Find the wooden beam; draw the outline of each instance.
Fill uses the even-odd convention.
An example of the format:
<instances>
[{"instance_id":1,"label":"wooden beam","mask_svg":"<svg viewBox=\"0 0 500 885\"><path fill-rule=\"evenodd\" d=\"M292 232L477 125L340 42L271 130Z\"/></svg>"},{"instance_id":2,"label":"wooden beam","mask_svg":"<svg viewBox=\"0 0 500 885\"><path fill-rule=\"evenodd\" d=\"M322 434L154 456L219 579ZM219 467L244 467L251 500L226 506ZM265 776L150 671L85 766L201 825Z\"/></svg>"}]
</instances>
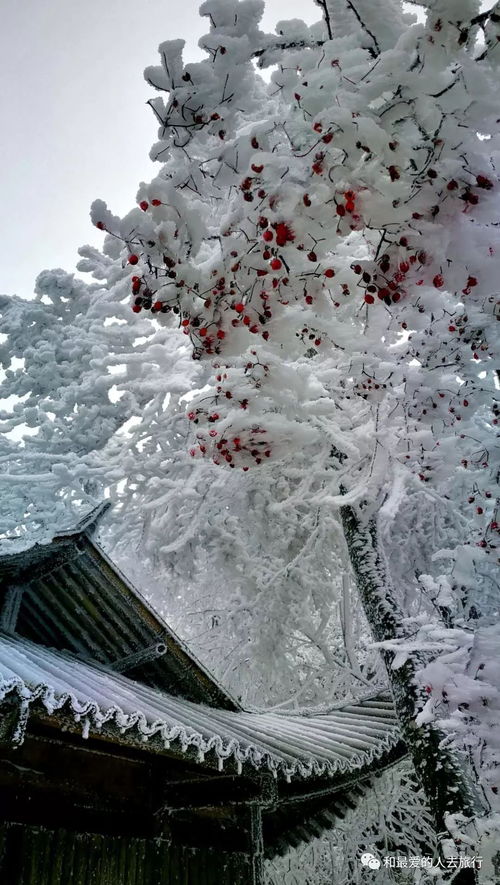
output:
<instances>
[{"instance_id":1,"label":"wooden beam","mask_svg":"<svg viewBox=\"0 0 500 885\"><path fill-rule=\"evenodd\" d=\"M164 807L169 810L216 807L230 805L242 805L250 803L255 803L268 807L274 804L277 798L277 790L275 782L272 776L264 776L257 778L251 778L230 775L224 776L206 777L165 783L164 792Z\"/></svg>"},{"instance_id":2,"label":"wooden beam","mask_svg":"<svg viewBox=\"0 0 500 885\"><path fill-rule=\"evenodd\" d=\"M16 627L24 590L24 586L12 585L7 590L4 596L0 614L0 630L10 634L15 632Z\"/></svg>"},{"instance_id":3,"label":"wooden beam","mask_svg":"<svg viewBox=\"0 0 500 885\"><path fill-rule=\"evenodd\" d=\"M114 671L120 673L126 672L144 664L155 660L165 655L168 650L166 642L157 642L143 649L111 662L108 666Z\"/></svg>"}]
</instances>

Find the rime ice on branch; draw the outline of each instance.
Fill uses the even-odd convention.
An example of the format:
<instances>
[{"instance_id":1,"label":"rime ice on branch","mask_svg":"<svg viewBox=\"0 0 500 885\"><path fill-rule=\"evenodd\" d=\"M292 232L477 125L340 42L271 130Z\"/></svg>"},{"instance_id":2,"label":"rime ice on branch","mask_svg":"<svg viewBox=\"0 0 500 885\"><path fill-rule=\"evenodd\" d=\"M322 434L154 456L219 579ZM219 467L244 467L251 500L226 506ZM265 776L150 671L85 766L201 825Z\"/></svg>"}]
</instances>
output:
<instances>
[{"instance_id":1,"label":"rime ice on branch","mask_svg":"<svg viewBox=\"0 0 500 885\"><path fill-rule=\"evenodd\" d=\"M146 69L146 80L170 97L150 102L162 126L151 156L166 161L158 177L138 191L138 207L120 222L98 200L93 207L93 222L108 231L104 252L120 260L129 277L133 310L184 330L196 359L212 359L212 388L189 406L193 432L192 454L242 468L285 457L292 449L328 439L359 465L355 489L379 483L388 466L437 489L443 470L440 448L454 444L447 469L476 503L477 529L473 539L489 552L497 531L495 516L475 489L491 484L491 446L481 430L497 416L491 413L499 238L495 208L498 204L496 90L498 14L479 16L474 2L430 5L426 24L409 27L405 15L393 16L392 45L374 32L370 13L348 31L344 4L328 3L333 39L299 22L280 23L275 41L258 29L262 3L206 2L200 12L210 19L211 32L199 42L208 55L202 63L182 66L182 40L160 45L161 67ZM251 61L280 63L268 85L258 77ZM381 441L390 432L391 447Z\"/></svg>"}]
</instances>

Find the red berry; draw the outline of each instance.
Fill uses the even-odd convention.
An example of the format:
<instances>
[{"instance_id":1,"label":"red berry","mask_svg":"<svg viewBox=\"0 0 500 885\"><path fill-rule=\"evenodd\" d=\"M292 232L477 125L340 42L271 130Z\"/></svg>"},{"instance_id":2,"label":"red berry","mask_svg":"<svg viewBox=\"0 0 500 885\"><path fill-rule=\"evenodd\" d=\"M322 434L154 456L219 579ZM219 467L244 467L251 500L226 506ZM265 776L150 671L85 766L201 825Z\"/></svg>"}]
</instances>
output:
<instances>
[{"instance_id":1,"label":"red berry","mask_svg":"<svg viewBox=\"0 0 500 885\"><path fill-rule=\"evenodd\" d=\"M286 223L278 223L276 226L276 241L278 246L285 246L288 241L293 242L295 238L294 233Z\"/></svg>"},{"instance_id":2,"label":"red berry","mask_svg":"<svg viewBox=\"0 0 500 885\"><path fill-rule=\"evenodd\" d=\"M311 205L311 201L308 194L306 192L303 197L303 202L306 207L312 206Z\"/></svg>"},{"instance_id":3,"label":"red berry","mask_svg":"<svg viewBox=\"0 0 500 885\"><path fill-rule=\"evenodd\" d=\"M207 333L207 328L204 327L200 329L199 332L200 337L206 337Z\"/></svg>"},{"instance_id":4,"label":"red berry","mask_svg":"<svg viewBox=\"0 0 500 885\"><path fill-rule=\"evenodd\" d=\"M335 275L335 271L331 268L327 268L324 272L324 276L328 278L333 278Z\"/></svg>"},{"instance_id":5,"label":"red berry","mask_svg":"<svg viewBox=\"0 0 500 885\"><path fill-rule=\"evenodd\" d=\"M493 186L492 182L486 177L483 175L479 174L476 178L476 182L479 187L486 189L491 189Z\"/></svg>"},{"instance_id":6,"label":"red berry","mask_svg":"<svg viewBox=\"0 0 500 885\"><path fill-rule=\"evenodd\" d=\"M346 211L345 208L342 204L338 204L336 207L336 214L342 217L343 216L344 216Z\"/></svg>"},{"instance_id":7,"label":"red berry","mask_svg":"<svg viewBox=\"0 0 500 885\"><path fill-rule=\"evenodd\" d=\"M318 133L321 133L322 131L322 127L321 123L318 122L313 125L313 130Z\"/></svg>"},{"instance_id":8,"label":"red berry","mask_svg":"<svg viewBox=\"0 0 500 885\"><path fill-rule=\"evenodd\" d=\"M317 256L315 252L313 251L311 251L307 256L310 261L315 262L317 261Z\"/></svg>"},{"instance_id":9,"label":"red berry","mask_svg":"<svg viewBox=\"0 0 500 885\"><path fill-rule=\"evenodd\" d=\"M236 303L238 304L234 305L234 309L236 312L241 313L244 311L244 304L242 303Z\"/></svg>"},{"instance_id":10,"label":"red berry","mask_svg":"<svg viewBox=\"0 0 500 885\"><path fill-rule=\"evenodd\" d=\"M156 301L153 305L153 309L157 311L161 310L161 309L163 306L163 302L159 301ZM187 322L185 321L186 324L189 324L189 319Z\"/></svg>"},{"instance_id":11,"label":"red berry","mask_svg":"<svg viewBox=\"0 0 500 885\"><path fill-rule=\"evenodd\" d=\"M149 205L147 201L143 200L144 201L141 201L139 205L140 207L143 211L147 211Z\"/></svg>"},{"instance_id":12,"label":"red berry","mask_svg":"<svg viewBox=\"0 0 500 885\"><path fill-rule=\"evenodd\" d=\"M262 165L252 164L251 167L252 171L253 171L258 174L263 171L264 166Z\"/></svg>"},{"instance_id":13,"label":"red berry","mask_svg":"<svg viewBox=\"0 0 500 885\"><path fill-rule=\"evenodd\" d=\"M368 304L373 304L374 302L374 297L370 294L365 294L364 299L364 301Z\"/></svg>"},{"instance_id":14,"label":"red berry","mask_svg":"<svg viewBox=\"0 0 500 885\"><path fill-rule=\"evenodd\" d=\"M139 259L137 255L135 254L130 254L128 258L128 263L132 264L130 265L135 265L138 263Z\"/></svg>"},{"instance_id":15,"label":"red berry","mask_svg":"<svg viewBox=\"0 0 500 885\"><path fill-rule=\"evenodd\" d=\"M151 204L156 207L160 205L161 205L161 200L157 199L153 199L152 201L151 199Z\"/></svg>"},{"instance_id":16,"label":"red berry","mask_svg":"<svg viewBox=\"0 0 500 885\"><path fill-rule=\"evenodd\" d=\"M135 303L132 307L133 312L138 313L142 310L142 309L141 305L136 305Z\"/></svg>"},{"instance_id":17,"label":"red berry","mask_svg":"<svg viewBox=\"0 0 500 885\"><path fill-rule=\"evenodd\" d=\"M96 224L96 227L100 230L106 230L104 222L100 221L99 220Z\"/></svg>"},{"instance_id":18,"label":"red berry","mask_svg":"<svg viewBox=\"0 0 500 885\"><path fill-rule=\"evenodd\" d=\"M458 184L456 180L452 179L447 184L447 190L452 191L458 188Z\"/></svg>"},{"instance_id":19,"label":"red berry","mask_svg":"<svg viewBox=\"0 0 500 885\"><path fill-rule=\"evenodd\" d=\"M217 333L217 337L220 341L221 340L225 338L225 332L222 330L218 330Z\"/></svg>"},{"instance_id":20,"label":"red berry","mask_svg":"<svg viewBox=\"0 0 500 885\"><path fill-rule=\"evenodd\" d=\"M276 258L274 258L270 263L271 268L276 271L282 268L282 263L280 259Z\"/></svg>"},{"instance_id":21,"label":"red berry","mask_svg":"<svg viewBox=\"0 0 500 885\"><path fill-rule=\"evenodd\" d=\"M483 513L483 508L481 506L477 506L476 509L477 514L482 515Z\"/></svg>"},{"instance_id":22,"label":"red berry","mask_svg":"<svg viewBox=\"0 0 500 885\"><path fill-rule=\"evenodd\" d=\"M273 232L270 230L266 230L263 235L263 239L267 242L271 242L273 239Z\"/></svg>"},{"instance_id":23,"label":"red berry","mask_svg":"<svg viewBox=\"0 0 500 885\"><path fill-rule=\"evenodd\" d=\"M439 288L443 286L444 284L444 280L442 275L440 274L436 274L433 279L433 283L434 287Z\"/></svg>"},{"instance_id":24,"label":"red berry","mask_svg":"<svg viewBox=\"0 0 500 885\"><path fill-rule=\"evenodd\" d=\"M322 137L322 141L327 144L331 142L333 138L333 134L331 133L327 133Z\"/></svg>"}]
</instances>

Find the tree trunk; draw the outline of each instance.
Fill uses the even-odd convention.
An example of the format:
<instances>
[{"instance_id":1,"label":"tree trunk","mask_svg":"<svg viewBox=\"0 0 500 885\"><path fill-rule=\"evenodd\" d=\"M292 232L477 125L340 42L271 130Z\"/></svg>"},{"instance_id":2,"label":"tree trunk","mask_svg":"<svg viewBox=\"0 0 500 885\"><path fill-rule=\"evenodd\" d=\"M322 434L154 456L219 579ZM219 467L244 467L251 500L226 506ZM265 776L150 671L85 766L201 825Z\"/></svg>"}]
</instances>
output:
<instances>
[{"instance_id":1,"label":"tree trunk","mask_svg":"<svg viewBox=\"0 0 500 885\"><path fill-rule=\"evenodd\" d=\"M414 657L396 669L391 668L395 653L383 649L382 656L386 666L403 737L413 761L416 772L435 819L438 834L446 832L445 815L460 813L469 818L481 809L470 779L465 772L466 763L450 749L440 745L444 736L434 724L416 725L415 720L421 695L415 680L415 672L420 661ZM376 523L372 517L365 527L360 517L353 507L344 504L340 511L347 546L363 608L374 638L378 642L404 638L403 616L391 592L391 585L386 574L377 545ZM454 880L463 882L474 881L474 876ZM469 874L472 870L460 871Z\"/></svg>"}]
</instances>

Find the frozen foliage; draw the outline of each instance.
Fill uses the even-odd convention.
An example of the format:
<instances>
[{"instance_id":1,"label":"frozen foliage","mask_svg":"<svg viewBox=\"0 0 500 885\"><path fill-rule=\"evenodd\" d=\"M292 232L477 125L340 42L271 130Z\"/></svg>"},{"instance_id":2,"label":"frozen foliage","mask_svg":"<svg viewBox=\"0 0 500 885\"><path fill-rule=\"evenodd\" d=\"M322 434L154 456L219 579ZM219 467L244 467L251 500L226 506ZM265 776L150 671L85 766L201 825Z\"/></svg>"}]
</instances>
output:
<instances>
[{"instance_id":1,"label":"frozen foliage","mask_svg":"<svg viewBox=\"0 0 500 885\"><path fill-rule=\"evenodd\" d=\"M308 844L299 846L285 856L266 863L266 885L334 885L362 885L375 882L383 876L384 885L411 883L417 882L421 885L440 885L439 869L429 873L417 867L402 869L383 868L375 873L360 863L361 853L368 851L382 859L386 856L401 856L410 861L410 857L435 856L437 846L431 817L425 807L424 798L416 783L410 762L404 761L375 780L373 787L353 811L347 811L343 820L336 821L335 828Z\"/></svg>"},{"instance_id":2,"label":"frozen foliage","mask_svg":"<svg viewBox=\"0 0 500 885\"><path fill-rule=\"evenodd\" d=\"M25 403L15 402L3 429L42 426L20 446L7 438L5 454L19 489L34 488L35 505L6 503L10 535L41 525L41 537L50 536L48 494L80 504L101 485L113 488L127 548L139 549L157 576L169 574L171 605L188 585L206 653L215 656L219 672L236 685L246 667L272 702L291 693L297 659L298 699L314 702L348 671L340 691L376 677L371 659L359 656L365 629L361 618L346 619L346 592L339 575L345 556L338 509L349 504L362 527L374 520L379 556L389 580L379 591L405 615L391 649L398 669L415 656L422 699L418 722L438 722L452 746L468 755L479 783L485 812L497 801L499 750L494 724L500 705L495 688L498 542L495 356L500 237L498 223L498 89L500 5L481 13L478 0L426 0L424 23L414 23L396 0L317 0L324 19L311 28L299 21L280 22L273 36L260 32L261 2L209 0L200 9L210 22L203 62L183 66L181 40L160 44L160 66L148 68L145 77L159 93L150 103L160 125L152 156L163 164L155 180L140 185L136 207L121 220L99 199L92 207L92 221L106 233L102 252L85 247L79 268L93 273L98 287L64 282L76 295L59 298L57 276L42 284L52 303L44 308L3 299L4 329L21 355L34 337L47 338L50 392L31 393L40 366L34 354L4 382L5 397L29 396ZM262 684L280 656L279 689ZM180 623L193 622L185 597L178 606ZM230 641L219 654L220 622ZM274 67L269 84L255 69ZM75 333L82 351L68 349ZM97 426L84 438L92 414Z\"/></svg>"},{"instance_id":3,"label":"frozen foliage","mask_svg":"<svg viewBox=\"0 0 500 885\"><path fill-rule=\"evenodd\" d=\"M309 705L365 692L386 682L376 653L365 648L369 636L342 558L343 542L335 514L322 496L329 472L326 464L318 459L313 466L296 457L292 466L282 465L279 471L225 474L204 459L194 462L184 456L185 438L180 437L178 455L170 457L165 475L159 472L152 442L148 449L152 456L142 461L142 480L125 496L114 519L129 526L121 538L112 524L102 537L120 564L182 635L189 637L192 647L234 694L240 695L244 703ZM149 426L154 441L161 437L162 427ZM147 560L152 576L149 583L140 564Z\"/></svg>"},{"instance_id":4,"label":"frozen foliage","mask_svg":"<svg viewBox=\"0 0 500 885\"><path fill-rule=\"evenodd\" d=\"M126 291L118 276L111 291L87 285L60 270L42 272L37 281L37 299L30 302L4 296L0 302L0 326L4 340L1 354L4 376L0 391L1 456L0 460L1 552L14 552L31 542L48 543L56 531L75 524L75 512L86 512L105 487L126 477L133 483L137 470L131 468L138 456L126 433L127 423L137 414L153 415L158 410L175 426L177 402L197 374L180 337L148 325L131 327L127 322ZM173 394L171 409L164 405L169 394Z\"/></svg>"}]
</instances>

